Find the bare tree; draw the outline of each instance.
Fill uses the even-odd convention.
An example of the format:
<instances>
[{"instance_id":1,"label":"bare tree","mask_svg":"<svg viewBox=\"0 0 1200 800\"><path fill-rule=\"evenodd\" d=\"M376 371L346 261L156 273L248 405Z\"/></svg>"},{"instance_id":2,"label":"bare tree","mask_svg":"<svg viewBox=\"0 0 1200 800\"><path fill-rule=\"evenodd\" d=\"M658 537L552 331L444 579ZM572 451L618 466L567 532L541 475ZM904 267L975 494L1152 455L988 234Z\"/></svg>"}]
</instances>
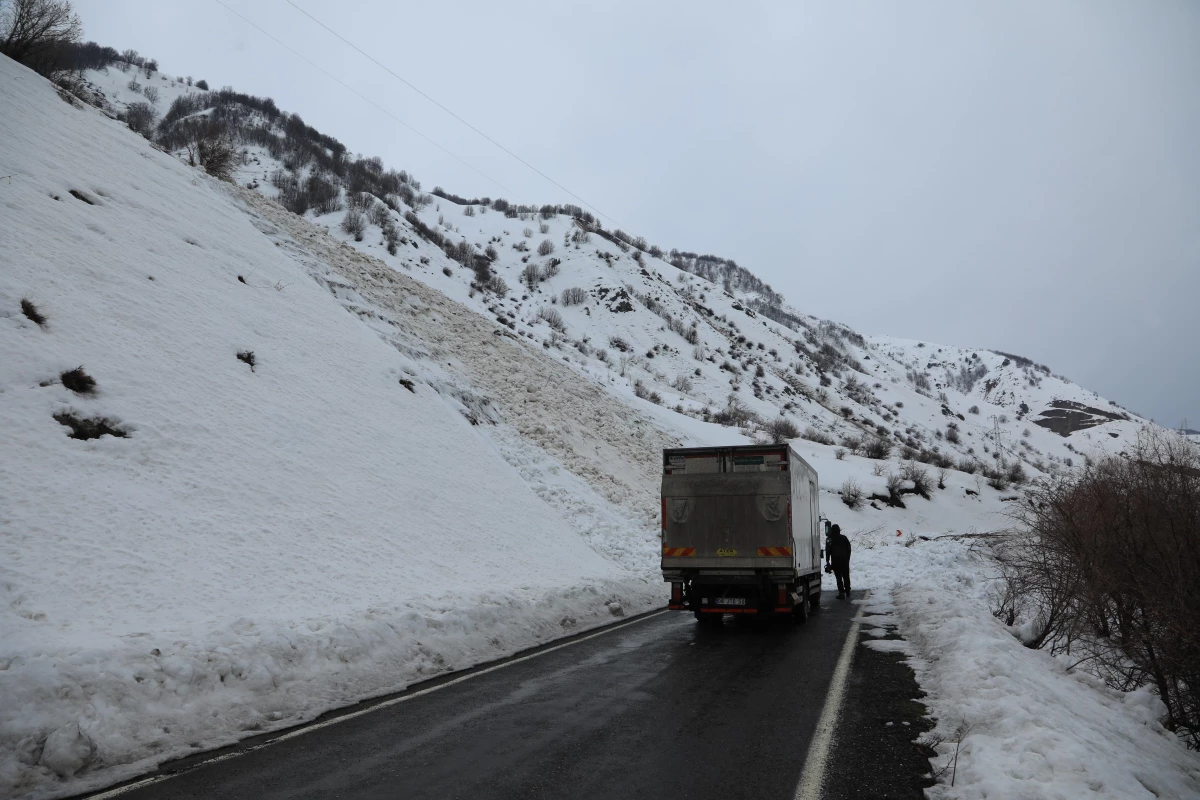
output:
<instances>
[{"instance_id":1,"label":"bare tree","mask_svg":"<svg viewBox=\"0 0 1200 800\"><path fill-rule=\"evenodd\" d=\"M561 301L564 306L568 306L582 304L587 298L587 294L585 290L580 287L571 287L563 290L561 298Z\"/></svg>"},{"instance_id":2,"label":"bare tree","mask_svg":"<svg viewBox=\"0 0 1200 800\"><path fill-rule=\"evenodd\" d=\"M63 56L67 46L79 42L83 26L68 0L0 0L0 53L33 69L43 75L51 76L63 70Z\"/></svg>"},{"instance_id":3,"label":"bare tree","mask_svg":"<svg viewBox=\"0 0 1200 800\"><path fill-rule=\"evenodd\" d=\"M143 94L149 103L153 104L156 103L159 97L159 93L157 88L150 85L146 85L143 91Z\"/></svg>"},{"instance_id":4,"label":"bare tree","mask_svg":"<svg viewBox=\"0 0 1200 800\"><path fill-rule=\"evenodd\" d=\"M356 241L362 241L367 223L365 216L356 208L351 207L347 212L340 226L342 231L350 235L354 236Z\"/></svg>"},{"instance_id":5,"label":"bare tree","mask_svg":"<svg viewBox=\"0 0 1200 800\"><path fill-rule=\"evenodd\" d=\"M154 125L157 114L153 107L143 102L129 104L122 116L129 128L134 131L149 139L153 136Z\"/></svg>"},{"instance_id":6,"label":"bare tree","mask_svg":"<svg viewBox=\"0 0 1200 800\"><path fill-rule=\"evenodd\" d=\"M185 146L191 166L202 166L210 175L222 180L231 181L237 154L232 138L224 126L214 120L206 120L195 123L189 127Z\"/></svg>"}]
</instances>

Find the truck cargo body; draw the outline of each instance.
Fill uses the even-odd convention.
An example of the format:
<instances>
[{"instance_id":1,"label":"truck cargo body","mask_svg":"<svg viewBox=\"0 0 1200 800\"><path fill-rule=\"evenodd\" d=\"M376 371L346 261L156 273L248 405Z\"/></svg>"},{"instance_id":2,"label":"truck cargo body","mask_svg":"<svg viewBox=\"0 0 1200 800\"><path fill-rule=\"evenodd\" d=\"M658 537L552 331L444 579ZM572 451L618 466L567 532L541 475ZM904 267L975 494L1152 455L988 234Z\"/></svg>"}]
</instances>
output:
<instances>
[{"instance_id":1,"label":"truck cargo body","mask_svg":"<svg viewBox=\"0 0 1200 800\"><path fill-rule=\"evenodd\" d=\"M663 451L662 502L662 573L672 587L669 609L693 611L699 619L720 619L723 614L788 614L803 620L819 602L821 583L821 525L818 504L817 473L789 444L728 447L667 449Z\"/></svg>"}]
</instances>

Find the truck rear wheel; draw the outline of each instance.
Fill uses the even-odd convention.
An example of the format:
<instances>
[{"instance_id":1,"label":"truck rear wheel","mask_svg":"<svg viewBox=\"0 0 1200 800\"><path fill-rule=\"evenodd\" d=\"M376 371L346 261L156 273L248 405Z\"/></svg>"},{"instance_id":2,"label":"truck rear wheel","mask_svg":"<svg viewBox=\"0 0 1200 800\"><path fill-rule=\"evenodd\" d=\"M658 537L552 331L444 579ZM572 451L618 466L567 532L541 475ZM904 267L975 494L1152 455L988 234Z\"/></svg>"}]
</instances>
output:
<instances>
[{"instance_id":1,"label":"truck rear wheel","mask_svg":"<svg viewBox=\"0 0 1200 800\"><path fill-rule=\"evenodd\" d=\"M811 611L819 611L821 595L819 586L817 591L809 595L811 608Z\"/></svg>"},{"instance_id":2,"label":"truck rear wheel","mask_svg":"<svg viewBox=\"0 0 1200 800\"><path fill-rule=\"evenodd\" d=\"M694 614L698 623L702 626L712 628L718 628L723 626L723 614L717 613L704 613L697 609Z\"/></svg>"},{"instance_id":3,"label":"truck rear wheel","mask_svg":"<svg viewBox=\"0 0 1200 800\"><path fill-rule=\"evenodd\" d=\"M794 607L792 612L793 620L797 623L803 623L807 621L809 614L809 605L806 597L802 594L800 600ZM807 587L801 587L804 592L807 592Z\"/></svg>"}]
</instances>

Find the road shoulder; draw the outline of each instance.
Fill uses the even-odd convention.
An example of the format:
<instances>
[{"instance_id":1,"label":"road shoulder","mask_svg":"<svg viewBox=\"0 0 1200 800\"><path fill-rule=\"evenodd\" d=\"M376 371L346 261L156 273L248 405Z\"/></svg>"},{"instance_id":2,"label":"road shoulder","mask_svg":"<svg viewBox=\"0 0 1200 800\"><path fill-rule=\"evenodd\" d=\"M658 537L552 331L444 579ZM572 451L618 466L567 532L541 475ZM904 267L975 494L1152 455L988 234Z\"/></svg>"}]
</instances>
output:
<instances>
[{"instance_id":1,"label":"road shoulder","mask_svg":"<svg viewBox=\"0 0 1200 800\"><path fill-rule=\"evenodd\" d=\"M918 751L915 741L935 725L922 701L925 695L918 685L913 671L906 661L906 644L896 632L890 615L874 613L867 608L864 613L832 751L827 765L822 797L826 800L889 800L901 798L923 799L925 788L932 785L929 760Z\"/></svg>"}]
</instances>

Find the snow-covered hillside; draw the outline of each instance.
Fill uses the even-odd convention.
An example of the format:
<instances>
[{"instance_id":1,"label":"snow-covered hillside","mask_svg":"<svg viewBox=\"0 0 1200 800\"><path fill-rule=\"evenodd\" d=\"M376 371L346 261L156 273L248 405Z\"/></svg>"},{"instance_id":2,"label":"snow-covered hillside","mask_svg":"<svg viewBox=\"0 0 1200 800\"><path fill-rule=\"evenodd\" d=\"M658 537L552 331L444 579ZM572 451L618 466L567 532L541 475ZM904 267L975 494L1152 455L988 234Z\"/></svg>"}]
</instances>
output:
<instances>
[{"instance_id":1,"label":"snow-covered hillside","mask_svg":"<svg viewBox=\"0 0 1200 800\"><path fill-rule=\"evenodd\" d=\"M339 238L543 347L585 378L624 398L633 397L694 418L731 425L758 439L793 432L850 446L881 438L902 454L937 466L1000 471L1018 463L1029 476L1062 469L1095 450L1120 451L1145 421L1021 356L877 336L866 337L840 324L800 313L749 272L722 258L661 249L619 231L607 231L582 208L548 206L520 211L501 201L473 202L439 190L427 195L409 172L388 172L377 159L350 160L336 145L265 100L231 91L207 93L158 73L149 78L113 67L87 75L116 114L135 102L146 104L145 86L156 86L160 131L176 131L191 118L218 113L245 134L236 181L295 208ZM314 179L334 192L322 205L296 199ZM347 216L362 220L361 234L341 229ZM493 280L482 282L473 261L483 259ZM347 163L341 179L329 162Z\"/></svg>"},{"instance_id":2,"label":"snow-covered hillside","mask_svg":"<svg viewBox=\"0 0 1200 800\"><path fill-rule=\"evenodd\" d=\"M0 130L5 224L0 229L0 420L5 442L0 477L4 499L0 555L0 794L84 773L72 791L134 773L158 759L304 719L350 700L401 687L414 679L514 651L657 604L663 592L652 571L654 520L634 517L653 489L654 450L674 440L649 430L641 460L619 449L637 427L636 415L546 356L515 344L454 303L413 282L413 292L394 292L392 325L356 308L354 291L327 266L365 262L349 249L264 237L223 188L90 108L72 108L34 73L0 58ZM513 384L529 401L494 409L484 392ZM67 434L90 423L114 433L84 440ZM96 384L60 376L78 368Z\"/></svg>"},{"instance_id":3,"label":"snow-covered hillside","mask_svg":"<svg viewBox=\"0 0 1200 800\"><path fill-rule=\"evenodd\" d=\"M276 203L315 171L265 139L297 122L247 107L239 124L262 124L231 186L214 180L92 107L72 107L43 79L0 56L0 168L4 223L0 228L0 487L0 795L61 796L129 777L165 759L303 721L330 709L659 605L657 490L661 447L738 442L805 431L801 451L819 470L823 511L842 525L856 545L855 580L909 637L931 710L952 730L967 699L982 727L961 758L956 796L1127 797L1131 779L1090 785L1079 772L1140 765L1161 797L1186 797L1200 786L1200 765L1155 722L1154 698L1111 694L1042 654L1026 650L988 613L989 565L961 542L936 536L1003 529L1013 486L988 484L977 467L1020 460L1030 474L1059 469L1098 447L1117 448L1142 422L1038 366L1002 354L858 335L844 326L798 313L724 261L643 250L569 213L509 211L427 195L406 175L403 190L368 199L338 179L335 211L295 215ZM130 72L89 73L113 117L155 85L159 115L197 89L157 73L129 89ZM1065 748L1085 748L1103 718L1122 732L1095 757L1055 758ZM341 229L349 200L365 210L362 241ZM388 173L365 159L354 181L377 185ZM1067 437L1034 423L1048 411L1067 421ZM958 673L992 660L991 673L972 684ZM838 496L855 485L865 497L853 510ZM115 434L80 440L90 419ZM929 468L928 498L907 475ZM996 721L1015 705L1043 712Z\"/></svg>"}]
</instances>

